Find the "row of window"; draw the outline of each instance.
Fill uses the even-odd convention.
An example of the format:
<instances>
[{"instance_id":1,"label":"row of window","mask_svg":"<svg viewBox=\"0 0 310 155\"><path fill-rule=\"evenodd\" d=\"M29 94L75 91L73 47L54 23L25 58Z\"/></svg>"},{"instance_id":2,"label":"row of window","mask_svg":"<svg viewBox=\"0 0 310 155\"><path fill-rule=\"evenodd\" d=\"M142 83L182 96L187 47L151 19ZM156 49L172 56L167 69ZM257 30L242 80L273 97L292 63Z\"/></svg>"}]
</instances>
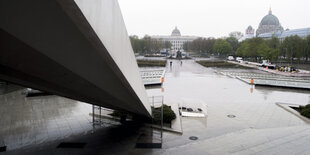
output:
<instances>
[{"instance_id":1,"label":"row of window","mask_svg":"<svg viewBox=\"0 0 310 155\"><path fill-rule=\"evenodd\" d=\"M298 35L298 36L303 38L308 36L309 34L310 36L310 28L302 28L304 29L299 29L284 31L282 33L280 32L272 33L268 33L260 34L259 37L264 38L270 38L274 36L279 38L283 39L289 36Z\"/></svg>"}]
</instances>

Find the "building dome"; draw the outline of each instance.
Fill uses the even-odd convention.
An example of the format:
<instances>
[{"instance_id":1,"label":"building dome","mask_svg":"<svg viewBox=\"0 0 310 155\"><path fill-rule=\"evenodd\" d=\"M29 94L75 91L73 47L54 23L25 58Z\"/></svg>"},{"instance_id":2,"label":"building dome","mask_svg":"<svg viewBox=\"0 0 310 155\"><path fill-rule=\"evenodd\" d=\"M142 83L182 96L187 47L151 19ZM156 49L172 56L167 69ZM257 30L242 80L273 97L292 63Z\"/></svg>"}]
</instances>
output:
<instances>
[{"instance_id":1,"label":"building dome","mask_svg":"<svg viewBox=\"0 0 310 155\"><path fill-rule=\"evenodd\" d=\"M279 26L280 24L280 23L277 17L274 15L270 13L268 15L264 16L262 20L261 21L260 25L275 25Z\"/></svg>"},{"instance_id":2,"label":"building dome","mask_svg":"<svg viewBox=\"0 0 310 155\"><path fill-rule=\"evenodd\" d=\"M259 34L268 33L274 33L283 31L283 27L281 25L278 19L275 15L273 15L271 10L270 8L268 15L264 16L259 25L259 27L256 33L258 37Z\"/></svg>"},{"instance_id":3,"label":"building dome","mask_svg":"<svg viewBox=\"0 0 310 155\"><path fill-rule=\"evenodd\" d=\"M175 28L172 32L171 36L181 36L181 34L179 30L178 30L176 26Z\"/></svg>"},{"instance_id":4,"label":"building dome","mask_svg":"<svg viewBox=\"0 0 310 155\"><path fill-rule=\"evenodd\" d=\"M245 34L248 35L254 35L254 30L252 26L251 25L247 27Z\"/></svg>"}]
</instances>

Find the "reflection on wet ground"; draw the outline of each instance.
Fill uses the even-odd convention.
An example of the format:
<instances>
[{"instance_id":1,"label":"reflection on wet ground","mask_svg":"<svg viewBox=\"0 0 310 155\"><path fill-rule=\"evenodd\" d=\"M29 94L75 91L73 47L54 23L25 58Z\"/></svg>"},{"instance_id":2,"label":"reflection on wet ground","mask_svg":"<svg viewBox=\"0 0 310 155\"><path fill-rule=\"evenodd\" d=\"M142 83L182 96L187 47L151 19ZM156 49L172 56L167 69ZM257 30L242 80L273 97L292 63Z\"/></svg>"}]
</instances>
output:
<instances>
[{"instance_id":1,"label":"reflection on wet ground","mask_svg":"<svg viewBox=\"0 0 310 155\"><path fill-rule=\"evenodd\" d=\"M164 131L163 144L163 149L134 149L139 125L122 126L118 123L107 119L104 124L94 129L91 123L91 105L56 96L25 98L21 91L17 91L6 94L0 96L0 113L1 117L0 124L0 145L8 146L8 153L14 154L23 152L28 150L30 154L34 152L56 154L101 154L105 153L112 154L189 154L295 154L310 154L310 125L275 104L277 102L290 103L304 105L309 103L309 91L303 90L263 87L254 87L236 79L218 74L214 70L230 70L218 68L206 68L191 60L168 60L168 64L172 61L172 66L167 65L166 70L165 83L160 87L146 87L148 96L164 96L164 102L169 105L195 102L200 101L207 106L208 118L182 118L183 135L179 135ZM85 149L56 149L57 144L64 141L86 142ZM245 69L234 69L233 72L250 72ZM192 136L199 137L194 141L188 138ZM253 69L249 71L262 73ZM237 117L226 117L233 114Z\"/></svg>"},{"instance_id":2,"label":"reflection on wet ground","mask_svg":"<svg viewBox=\"0 0 310 155\"><path fill-rule=\"evenodd\" d=\"M99 129L104 128L119 126L119 123L108 119L103 119L103 124L94 128L92 124L92 118L89 114L92 110L92 106L88 104L53 95L27 98L25 94L25 89L17 91L0 95L0 119L0 146L6 146L8 150L5 152L14 154L31 150L30 154L31 154L37 151L33 148L41 147L49 149L55 149L56 147L51 148L49 144L60 142L69 138L86 135L93 133Z\"/></svg>"},{"instance_id":3,"label":"reflection on wet ground","mask_svg":"<svg viewBox=\"0 0 310 155\"><path fill-rule=\"evenodd\" d=\"M292 89L261 87L257 88L236 79L217 74L214 70L225 71L233 71L229 69L213 68L207 68L203 67L191 60L182 60L182 66L178 60L173 60L172 67L168 66L164 84L161 88L147 89L148 95L163 95L165 99L166 104L182 103L189 100L201 100L207 104L208 114L207 120L202 120L198 118L182 118L183 125L183 136L178 136L169 133L165 133L164 138L164 149L159 151L154 151L151 153L160 154L171 154L178 153L182 154L193 153L210 154L245 153L279 153L274 150L284 146L291 148L285 145L272 145L275 139L284 143L288 141L278 137L296 134L296 137L292 136L291 140L295 141L294 145L301 142L297 139L299 135L298 131L304 131L304 134L310 134L310 129L309 125L297 117L277 106L276 102L290 103L304 105L309 103L309 91ZM244 72L265 73L256 70L234 69L233 72ZM298 147L295 153L304 151L309 152L308 147ZM191 136L196 136L200 138L195 143L187 138ZM259 133L250 140L247 141L247 136L255 133ZM269 147L262 144L261 149L257 148L250 150L261 143L266 143ZM226 115L235 115L235 118L230 118ZM287 149L282 149L283 152L287 151ZM310 140L309 135L306 140ZM164 92L160 91L164 88Z\"/></svg>"}]
</instances>

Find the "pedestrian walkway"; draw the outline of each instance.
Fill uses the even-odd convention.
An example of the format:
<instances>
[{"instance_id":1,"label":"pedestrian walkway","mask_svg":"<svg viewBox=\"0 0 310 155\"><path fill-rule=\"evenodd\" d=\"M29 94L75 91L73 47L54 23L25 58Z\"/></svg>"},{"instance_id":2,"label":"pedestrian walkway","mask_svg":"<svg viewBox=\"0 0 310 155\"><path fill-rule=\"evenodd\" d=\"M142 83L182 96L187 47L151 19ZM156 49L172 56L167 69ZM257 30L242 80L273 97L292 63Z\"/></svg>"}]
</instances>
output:
<instances>
[{"instance_id":1,"label":"pedestrian walkway","mask_svg":"<svg viewBox=\"0 0 310 155\"><path fill-rule=\"evenodd\" d=\"M102 119L100 125L93 126L91 114L92 106L87 104L56 96L26 98L22 91L12 92L0 96L0 104L5 108L0 108L0 127L0 145L7 145L7 154L106 154L310 154L310 125L303 120L278 106L278 102L291 104L304 105L310 103L309 90L282 89L267 87L254 87L234 78L221 74L215 73L215 69L203 67L192 60L182 60L183 64L178 66L178 60L174 60L172 70L167 67L164 84L160 87L152 87L147 89L148 96L163 96L165 104L171 105L174 111L178 111L178 104L185 100L189 104L200 101L207 106L208 114L206 118L180 117L174 120L175 124L183 130L182 134L163 131L162 149L145 149L135 148L139 133L139 127L134 124L122 125L110 119ZM56 148L61 142L68 142L85 143L84 148ZM250 71L243 68L242 73Z\"/></svg>"},{"instance_id":2,"label":"pedestrian walkway","mask_svg":"<svg viewBox=\"0 0 310 155\"><path fill-rule=\"evenodd\" d=\"M309 95L308 91L287 89L287 90L265 87L253 87L235 78L230 77L243 76L254 70L240 69L234 72L230 69L233 74L229 77L223 74L215 74L215 70L222 70L217 68L207 68L200 65L191 60L183 60L182 68L175 64L174 68L166 73L166 80L162 87L166 91L161 93L165 98L165 103L177 103L184 99L193 99L203 101L208 107L208 115L205 119L186 117L182 117L182 126L183 132L182 136L167 132L164 133L162 150L137 151L133 151L134 153L147 154L297 154L305 154L309 153L310 137L310 125L299 118L276 105L277 102L290 103L304 105L309 103ZM147 91L149 95L155 94L159 95L160 87L157 92L155 88ZM262 77L268 75L255 73L257 77ZM196 140L191 140L190 137L196 137ZM280 77L269 74L275 78Z\"/></svg>"}]
</instances>

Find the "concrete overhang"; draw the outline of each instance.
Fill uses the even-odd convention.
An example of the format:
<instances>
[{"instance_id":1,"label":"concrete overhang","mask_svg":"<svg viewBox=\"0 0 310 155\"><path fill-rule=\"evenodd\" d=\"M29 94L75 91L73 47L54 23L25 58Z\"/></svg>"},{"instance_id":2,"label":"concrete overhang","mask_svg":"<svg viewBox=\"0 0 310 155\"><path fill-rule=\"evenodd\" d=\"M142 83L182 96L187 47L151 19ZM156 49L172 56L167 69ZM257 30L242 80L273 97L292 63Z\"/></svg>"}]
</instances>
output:
<instances>
[{"instance_id":1,"label":"concrete overhang","mask_svg":"<svg viewBox=\"0 0 310 155\"><path fill-rule=\"evenodd\" d=\"M109 108L121 110L144 116L151 117L151 110L145 89L143 85L121 13L118 2L114 0L41 0L24 1L14 0L2 0L0 3L0 79L24 86L41 90L58 95Z\"/></svg>"}]
</instances>

